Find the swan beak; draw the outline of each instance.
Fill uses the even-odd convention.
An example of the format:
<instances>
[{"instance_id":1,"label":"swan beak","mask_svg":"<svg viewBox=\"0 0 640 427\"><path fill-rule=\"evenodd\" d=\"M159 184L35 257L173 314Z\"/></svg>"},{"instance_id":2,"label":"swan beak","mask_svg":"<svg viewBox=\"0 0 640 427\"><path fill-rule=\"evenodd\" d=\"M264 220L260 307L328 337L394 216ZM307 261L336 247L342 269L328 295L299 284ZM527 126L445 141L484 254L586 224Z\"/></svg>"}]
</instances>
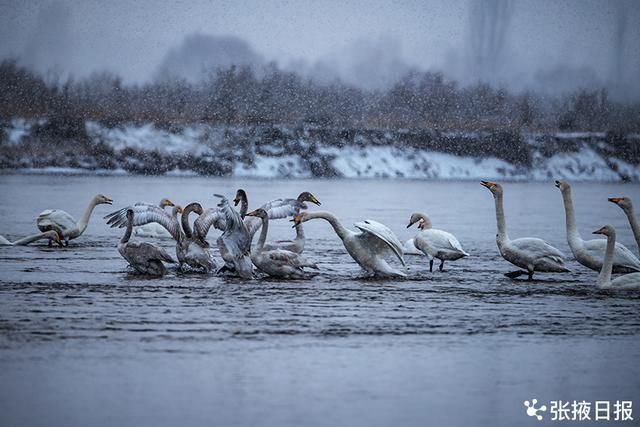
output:
<instances>
[{"instance_id":1,"label":"swan beak","mask_svg":"<svg viewBox=\"0 0 640 427\"><path fill-rule=\"evenodd\" d=\"M603 227L595 231L593 231L593 234L604 234L605 228L606 227Z\"/></svg>"},{"instance_id":2,"label":"swan beak","mask_svg":"<svg viewBox=\"0 0 640 427\"><path fill-rule=\"evenodd\" d=\"M105 203L111 205L113 202L113 200L107 197L105 197Z\"/></svg>"},{"instance_id":3,"label":"swan beak","mask_svg":"<svg viewBox=\"0 0 640 427\"><path fill-rule=\"evenodd\" d=\"M61 241L61 236L57 231L55 234L55 240L57 244L58 242L58 245Z\"/></svg>"},{"instance_id":4,"label":"swan beak","mask_svg":"<svg viewBox=\"0 0 640 427\"><path fill-rule=\"evenodd\" d=\"M302 222L302 214L301 214L294 216L290 221L294 223L295 224L291 227L294 228Z\"/></svg>"},{"instance_id":5,"label":"swan beak","mask_svg":"<svg viewBox=\"0 0 640 427\"><path fill-rule=\"evenodd\" d=\"M167 202L167 206L174 207L175 205L171 200L167 199L166 204Z\"/></svg>"},{"instance_id":6,"label":"swan beak","mask_svg":"<svg viewBox=\"0 0 640 427\"><path fill-rule=\"evenodd\" d=\"M481 185L485 186L486 188L490 189L496 185L494 182L486 181L481 181Z\"/></svg>"},{"instance_id":7,"label":"swan beak","mask_svg":"<svg viewBox=\"0 0 640 427\"><path fill-rule=\"evenodd\" d=\"M246 216L255 216L253 217L257 216L257 211L255 210L247 213L246 212Z\"/></svg>"},{"instance_id":8,"label":"swan beak","mask_svg":"<svg viewBox=\"0 0 640 427\"><path fill-rule=\"evenodd\" d=\"M182 207L178 207L177 212L181 214L183 213L183 209Z\"/></svg>"},{"instance_id":9,"label":"swan beak","mask_svg":"<svg viewBox=\"0 0 640 427\"><path fill-rule=\"evenodd\" d=\"M315 204L319 206L321 205L321 203L315 196L311 195L311 199L310 201Z\"/></svg>"},{"instance_id":10,"label":"swan beak","mask_svg":"<svg viewBox=\"0 0 640 427\"><path fill-rule=\"evenodd\" d=\"M234 206L236 206L240 203L240 199L236 197L233 201L234 202Z\"/></svg>"},{"instance_id":11,"label":"swan beak","mask_svg":"<svg viewBox=\"0 0 640 427\"><path fill-rule=\"evenodd\" d=\"M614 197L612 198L608 198L608 201L613 203L617 204L622 201L623 201L623 198L621 197Z\"/></svg>"},{"instance_id":12,"label":"swan beak","mask_svg":"<svg viewBox=\"0 0 640 427\"><path fill-rule=\"evenodd\" d=\"M558 180L555 181L555 186L558 188L560 188L561 182Z\"/></svg>"},{"instance_id":13,"label":"swan beak","mask_svg":"<svg viewBox=\"0 0 640 427\"><path fill-rule=\"evenodd\" d=\"M409 223L406 228L410 228L414 223L413 222L409 222Z\"/></svg>"}]
</instances>

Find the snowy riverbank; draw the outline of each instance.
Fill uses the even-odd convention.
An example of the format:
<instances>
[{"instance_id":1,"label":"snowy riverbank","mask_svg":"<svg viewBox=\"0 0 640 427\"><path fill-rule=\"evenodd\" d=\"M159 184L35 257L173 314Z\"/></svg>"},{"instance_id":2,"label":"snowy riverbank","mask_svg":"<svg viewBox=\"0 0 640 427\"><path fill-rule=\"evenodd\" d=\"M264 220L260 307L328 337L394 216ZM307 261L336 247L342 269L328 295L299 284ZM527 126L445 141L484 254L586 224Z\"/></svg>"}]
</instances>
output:
<instances>
[{"instance_id":1,"label":"snowy riverbank","mask_svg":"<svg viewBox=\"0 0 640 427\"><path fill-rule=\"evenodd\" d=\"M640 142L640 135L635 134L615 137L602 133L558 133L549 135L496 132L488 133L413 131L350 130L276 126L228 127L203 125L158 127L152 124L133 124L110 128L94 122L87 122L83 129L61 130L45 121L34 122L14 119L4 124L0 138L0 170L7 172L42 173L149 174L233 176L268 178L344 177L349 178L472 179L544 180L561 178L588 181L640 181L640 158L634 149Z\"/></svg>"}]
</instances>

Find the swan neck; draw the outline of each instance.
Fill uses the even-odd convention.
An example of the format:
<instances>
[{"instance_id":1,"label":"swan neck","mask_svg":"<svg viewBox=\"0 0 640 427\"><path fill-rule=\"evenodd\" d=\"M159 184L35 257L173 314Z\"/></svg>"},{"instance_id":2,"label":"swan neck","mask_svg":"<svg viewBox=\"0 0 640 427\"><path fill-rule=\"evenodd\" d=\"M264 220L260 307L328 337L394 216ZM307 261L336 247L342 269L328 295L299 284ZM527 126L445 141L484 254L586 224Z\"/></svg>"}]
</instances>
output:
<instances>
[{"instance_id":1,"label":"swan neck","mask_svg":"<svg viewBox=\"0 0 640 427\"><path fill-rule=\"evenodd\" d=\"M120 243L124 244L128 242L131 236L133 228L132 221L129 221L128 219L126 229L124 234L120 241Z\"/></svg>"},{"instance_id":2,"label":"swan neck","mask_svg":"<svg viewBox=\"0 0 640 427\"><path fill-rule=\"evenodd\" d=\"M242 197L241 200L241 204L239 212L241 218L244 219L248 210L248 202L247 197Z\"/></svg>"},{"instance_id":3,"label":"swan neck","mask_svg":"<svg viewBox=\"0 0 640 427\"><path fill-rule=\"evenodd\" d=\"M85 210L80 220L77 224L77 229L78 227L79 234L82 234L86 229L91 216L94 209L98 203L96 197L94 197L89 204Z\"/></svg>"},{"instance_id":4,"label":"swan neck","mask_svg":"<svg viewBox=\"0 0 640 427\"><path fill-rule=\"evenodd\" d=\"M501 241L508 240L508 236L506 226L505 216L503 202L503 194L498 194L494 196L496 214L497 230L497 239Z\"/></svg>"},{"instance_id":5,"label":"swan neck","mask_svg":"<svg viewBox=\"0 0 640 427\"><path fill-rule=\"evenodd\" d=\"M301 224L297 224L295 228L296 230L296 239L303 239L305 238L304 234L303 227Z\"/></svg>"},{"instance_id":6,"label":"swan neck","mask_svg":"<svg viewBox=\"0 0 640 427\"><path fill-rule=\"evenodd\" d=\"M603 263L602 268L599 275L597 284L602 286L610 284L611 279L612 270L613 264L613 258L615 246L616 235L614 230L612 230L611 235L607 235L607 244Z\"/></svg>"},{"instance_id":7,"label":"swan neck","mask_svg":"<svg viewBox=\"0 0 640 427\"><path fill-rule=\"evenodd\" d=\"M327 211L314 211L306 214L306 220L318 218L325 219L331 225L338 236L342 239L346 238L352 232L343 226L340 222L335 215Z\"/></svg>"},{"instance_id":8,"label":"swan neck","mask_svg":"<svg viewBox=\"0 0 640 427\"><path fill-rule=\"evenodd\" d=\"M623 209L628 218L636 243L638 247L638 251L640 254L640 225L637 220L635 214L633 207L627 209Z\"/></svg>"},{"instance_id":9,"label":"swan neck","mask_svg":"<svg viewBox=\"0 0 640 427\"><path fill-rule=\"evenodd\" d=\"M565 210L566 227L567 235L568 242L571 244L580 238L576 223L575 217L575 213L573 204L572 199L571 188L568 188L562 191L563 202Z\"/></svg>"},{"instance_id":10,"label":"swan neck","mask_svg":"<svg viewBox=\"0 0 640 427\"><path fill-rule=\"evenodd\" d=\"M191 203L184 208L181 217L181 223L182 229L184 233L187 238L192 238L192 230L189 221L189 217L190 213L194 211L198 207L198 203Z\"/></svg>"},{"instance_id":11,"label":"swan neck","mask_svg":"<svg viewBox=\"0 0 640 427\"><path fill-rule=\"evenodd\" d=\"M257 247L258 251L262 250L266 241L268 230L268 225L269 221L267 217L262 217L264 218L261 218L262 223L261 232L258 242Z\"/></svg>"}]
</instances>

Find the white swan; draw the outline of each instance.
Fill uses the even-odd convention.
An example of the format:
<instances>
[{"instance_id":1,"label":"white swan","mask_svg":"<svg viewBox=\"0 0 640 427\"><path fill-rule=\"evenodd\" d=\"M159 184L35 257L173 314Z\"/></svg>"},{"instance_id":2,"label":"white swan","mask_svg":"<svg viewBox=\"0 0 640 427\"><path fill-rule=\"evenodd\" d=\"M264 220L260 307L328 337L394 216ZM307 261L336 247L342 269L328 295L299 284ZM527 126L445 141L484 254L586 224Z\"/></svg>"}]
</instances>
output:
<instances>
[{"instance_id":1,"label":"white swan","mask_svg":"<svg viewBox=\"0 0 640 427\"><path fill-rule=\"evenodd\" d=\"M161 247L152 243L146 242L133 242L129 241L132 233L132 229L134 221L134 210L128 209L125 214L127 219L126 230L118 245L118 250L122 257L139 273L154 276L162 276L167 272L163 262L175 263L172 257Z\"/></svg>"},{"instance_id":2,"label":"white swan","mask_svg":"<svg viewBox=\"0 0 640 427\"><path fill-rule=\"evenodd\" d=\"M576 223L571 191L571 187L568 182L560 181L555 181L555 185L560 189L564 204L566 220L566 227L568 243L577 261L581 264L595 271L601 271L606 245L606 241L602 239L583 240L578 231ZM616 242L613 258L613 273L627 273L636 271L640 271L640 260L628 249L623 245Z\"/></svg>"},{"instance_id":3,"label":"white swan","mask_svg":"<svg viewBox=\"0 0 640 427\"><path fill-rule=\"evenodd\" d=\"M189 222L189 213L194 212L200 215L203 211L202 206L198 203L193 202L186 206L183 210L181 217L182 232L176 246L176 254L179 264L179 270L183 270L183 263L194 269L200 269L205 272L209 272L216 269L216 263L210 250L208 243L193 235Z\"/></svg>"},{"instance_id":4,"label":"white swan","mask_svg":"<svg viewBox=\"0 0 640 427\"><path fill-rule=\"evenodd\" d=\"M51 242L54 241L60 245L61 241L62 231L59 229L56 230L50 230L37 234L24 237L13 242L10 241L3 236L0 236L0 246L24 246L36 241L44 239L49 239L49 244L51 247Z\"/></svg>"},{"instance_id":5,"label":"white swan","mask_svg":"<svg viewBox=\"0 0 640 427\"><path fill-rule=\"evenodd\" d=\"M638 250L640 254L640 225L637 220L635 214L631 199L627 197L614 197L607 200L614 203L621 208L626 215L630 224L637 246Z\"/></svg>"},{"instance_id":6,"label":"white swan","mask_svg":"<svg viewBox=\"0 0 640 427\"><path fill-rule=\"evenodd\" d=\"M112 200L101 194L99 194L93 197L80 220L76 222L72 216L64 210L54 209L49 209L42 212L37 217L36 222L38 229L44 232L52 229L54 225L63 231L63 238L65 246L68 246L68 241L76 238L83 234L87 227L91 215L95 207L99 204L112 204Z\"/></svg>"},{"instance_id":7,"label":"white swan","mask_svg":"<svg viewBox=\"0 0 640 427\"><path fill-rule=\"evenodd\" d=\"M597 285L604 288L627 289L640 289L640 272L636 272L620 276L612 281L611 278L615 246L616 233L614 227L610 225L607 225L593 232L595 234L601 234L607 236L607 244L602 268L597 281Z\"/></svg>"},{"instance_id":8,"label":"white swan","mask_svg":"<svg viewBox=\"0 0 640 427\"><path fill-rule=\"evenodd\" d=\"M430 258L429 261L430 266L429 271L432 272L433 266L433 258L438 258L441 262L438 270L443 271L445 260L456 260L469 255L462 248L461 244L455 236L445 231L432 228L431 222L427 215L423 213L415 213L411 215L407 228L411 227L414 223L419 222L418 227L420 231L414 239L415 246Z\"/></svg>"},{"instance_id":9,"label":"white swan","mask_svg":"<svg viewBox=\"0 0 640 427\"><path fill-rule=\"evenodd\" d=\"M528 279L532 280L534 272L570 272L564 265L564 255L557 249L541 239L537 238L520 238L512 240L508 237L506 226L503 204L503 189L499 184L487 181L482 181L481 184L490 190L494 198L497 224L497 232L496 239L498 248L503 258L513 264L527 271L516 271L504 274L508 277L514 278L524 274L528 274Z\"/></svg>"},{"instance_id":10,"label":"white swan","mask_svg":"<svg viewBox=\"0 0 640 427\"><path fill-rule=\"evenodd\" d=\"M304 251L305 243L306 239L304 233L303 227L300 223L295 225L296 233L296 238L292 240L281 240L273 241L264 245L264 250L270 250L281 249L292 252L300 254Z\"/></svg>"},{"instance_id":11,"label":"white swan","mask_svg":"<svg viewBox=\"0 0 640 427\"><path fill-rule=\"evenodd\" d=\"M291 251L280 249L265 249L265 243L268 231L268 226L269 220L267 211L260 208L247 214L247 216L257 217L262 221L261 234L257 245L251 255L251 259L256 267L262 272L274 277L293 279L302 279L312 277L312 273L305 272L304 268L307 267L317 269L315 263L309 261L301 255Z\"/></svg>"},{"instance_id":12,"label":"white swan","mask_svg":"<svg viewBox=\"0 0 640 427\"><path fill-rule=\"evenodd\" d=\"M166 229L159 224L155 223L150 223L142 226L136 227L134 229L134 235L137 237L155 238L166 239L173 238ZM158 205L163 211L165 207L171 207L175 206L173 202L167 198L163 198ZM138 203L141 204L147 204L145 203Z\"/></svg>"},{"instance_id":13,"label":"white swan","mask_svg":"<svg viewBox=\"0 0 640 427\"><path fill-rule=\"evenodd\" d=\"M351 257L368 273L383 276L399 276L406 277L405 273L390 266L382 256L390 251L400 260L405 267L402 244L391 230L384 225L372 220L366 220L353 224L361 231L355 232L344 227L332 213L325 211L304 211L293 218L296 224L318 218L323 219L330 223L336 233L343 243L345 248Z\"/></svg>"}]
</instances>

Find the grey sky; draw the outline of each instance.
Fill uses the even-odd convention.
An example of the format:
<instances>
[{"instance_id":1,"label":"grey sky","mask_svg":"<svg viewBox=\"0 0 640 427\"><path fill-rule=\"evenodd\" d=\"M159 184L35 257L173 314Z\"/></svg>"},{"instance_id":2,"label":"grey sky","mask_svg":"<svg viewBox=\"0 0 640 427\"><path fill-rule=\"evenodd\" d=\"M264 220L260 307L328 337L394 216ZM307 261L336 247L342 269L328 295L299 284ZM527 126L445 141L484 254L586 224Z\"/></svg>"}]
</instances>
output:
<instances>
[{"instance_id":1,"label":"grey sky","mask_svg":"<svg viewBox=\"0 0 640 427\"><path fill-rule=\"evenodd\" d=\"M122 75L127 81L143 81L153 76L168 50L180 44L184 37L195 32L216 35L233 35L245 40L262 56L286 66L292 64L326 62L344 70L362 47L380 42L394 59L419 68L442 70L448 75L466 82L474 78L469 65L473 37L479 37L470 26L470 15L479 6L472 1L376 1L372 0L226 1L175 1L161 0L115 1L47 1L43 0L17 1L2 0L0 7L0 57L15 56L40 68L49 68L55 62L59 71L85 75L97 69L107 69ZM616 76L627 84L635 84L640 74L640 2L631 1L559 0L515 1L509 15L503 45L486 74L488 79L522 85L535 80L536 72L551 70L559 66L591 69L600 80L607 81ZM624 28L623 37L619 37L621 22Z\"/></svg>"}]
</instances>

